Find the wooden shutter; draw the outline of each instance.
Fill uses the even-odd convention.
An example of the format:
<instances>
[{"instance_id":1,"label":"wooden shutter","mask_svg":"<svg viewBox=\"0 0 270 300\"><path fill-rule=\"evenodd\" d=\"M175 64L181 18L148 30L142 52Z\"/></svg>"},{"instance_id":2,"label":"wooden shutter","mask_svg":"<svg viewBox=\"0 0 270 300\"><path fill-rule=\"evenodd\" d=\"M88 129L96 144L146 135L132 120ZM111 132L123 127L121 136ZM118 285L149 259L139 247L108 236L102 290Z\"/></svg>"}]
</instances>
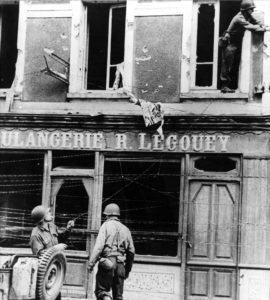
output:
<instances>
[{"instance_id":1,"label":"wooden shutter","mask_svg":"<svg viewBox=\"0 0 270 300\"><path fill-rule=\"evenodd\" d=\"M58 9L54 11L51 7L51 11L47 10L34 11L28 12L26 32L25 57L23 101L65 101L68 85L52 77L40 72L46 65L44 58L45 53L44 48L53 49L55 54L69 62L70 54L71 17L71 11ZM65 73L65 67L56 61L46 55L48 62L50 68L61 73Z\"/></svg>"},{"instance_id":2,"label":"wooden shutter","mask_svg":"<svg viewBox=\"0 0 270 300\"><path fill-rule=\"evenodd\" d=\"M182 28L182 16L178 15L162 16L139 16L135 17L135 33L134 42L133 83L132 90L137 97L150 101L157 102L178 102L180 90L180 67Z\"/></svg>"}]
</instances>

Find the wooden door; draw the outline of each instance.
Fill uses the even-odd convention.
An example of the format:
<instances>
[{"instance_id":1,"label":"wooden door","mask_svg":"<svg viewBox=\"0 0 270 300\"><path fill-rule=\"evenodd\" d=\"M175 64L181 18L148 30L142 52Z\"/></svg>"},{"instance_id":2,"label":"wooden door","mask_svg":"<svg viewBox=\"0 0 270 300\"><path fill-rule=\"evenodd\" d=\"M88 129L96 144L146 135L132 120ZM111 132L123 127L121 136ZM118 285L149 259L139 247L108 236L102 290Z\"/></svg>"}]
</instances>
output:
<instances>
[{"instance_id":1,"label":"wooden door","mask_svg":"<svg viewBox=\"0 0 270 300\"><path fill-rule=\"evenodd\" d=\"M67 241L68 247L66 252L67 260L67 272L64 286L62 291L62 295L67 297L86 298L89 290L89 281L87 269L87 263L89 259L90 242L91 238L89 234L88 235L91 225L92 198L93 182L93 178L79 177L72 177L65 176L61 177L52 178L51 195L51 205L54 209L55 217L55 223L59 228L64 228L69 220L76 218L74 230Z\"/></svg>"},{"instance_id":2,"label":"wooden door","mask_svg":"<svg viewBox=\"0 0 270 300\"><path fill-rule=\"evenodd\" d=\"M237 255L238 223L239 185L237 182L197 181L191 181L189 187L188 225L186 241L187 252L186 271L186 298L190 300L202 300L219 299L230 300L236 299L236 277Z\"/></svg>"}]
</instances>

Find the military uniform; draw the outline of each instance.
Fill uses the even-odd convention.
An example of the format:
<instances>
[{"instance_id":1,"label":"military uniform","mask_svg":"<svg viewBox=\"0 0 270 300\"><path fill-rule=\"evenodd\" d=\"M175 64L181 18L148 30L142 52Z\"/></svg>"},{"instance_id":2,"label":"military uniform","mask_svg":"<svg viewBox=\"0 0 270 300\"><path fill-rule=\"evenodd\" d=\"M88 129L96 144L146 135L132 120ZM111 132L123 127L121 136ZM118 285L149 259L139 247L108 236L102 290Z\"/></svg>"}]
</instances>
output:
<instances>
[{"instance_id":1,"label":"military uniform","mask_svg":"<svg viewBox=\"0 0 270 300\"><path fill-rule=\"evenodd\" d=\"M262 23L251 15L247 17L244 16L242 12L239 12L232 20L226 32L229 36L228 45L223 49L222 54L222 62L220 78L222 83L222 91L226 92L226 88L230 88L233 83L237 87L238 74L240 61L241 56L242 40L245 30L255 31L262 27Z\"/></svg>"},{"instance_id":2,"label":"military uniform","mask_svg":"<svg viewBox=\"0 0 270 300\"><path fill-rule=\"evenodd\" d=\"M70 235L71 229L67 229L61 232L54 223L50 222L44 222L40 224L33 228L30 239L30 244L33 254L37 255L41 255L42 251L47 249L58 244L60 242L65 242L69 235ZM59 294L55 300L61 300L61 293L59 293Z\"/></svg>"},{"instance_id":3,"label":"military uniform","mask_svg":"<svg viewBox=\"0 0 270 300\"><path fill-rule=\"evenodd\" d=\"M38 255L39 255L41 251L49 248L56 245L60 242L64 242L68 237L70 233L71 229L67 229L61 232L54 223L50 222L46 223L43 223L33 228L30 239L30 244L33 254Z\"/></svg>"},{"instance_id":4,"label":"military uniform","mask_svg":"<svg viewBox=\"0 0 270 300\"><path fill-rule=\"evenodd\" d=\"M100 259L96 276L96 284L95 293L98 300L106 296L110 297L110 290L112 288L113 300L123 300L123 293L124 279L128 277L128 275L131 270L133 262L135 251L131 234L128 228L120 222L118 218L115 216L106 220L101 227L98 234L96 242L89 263L90 268L94 266L96 262ZM104 258L108 258L112 264L111 269L104 268L103 261Z\"/></svg>"}]
</instances>

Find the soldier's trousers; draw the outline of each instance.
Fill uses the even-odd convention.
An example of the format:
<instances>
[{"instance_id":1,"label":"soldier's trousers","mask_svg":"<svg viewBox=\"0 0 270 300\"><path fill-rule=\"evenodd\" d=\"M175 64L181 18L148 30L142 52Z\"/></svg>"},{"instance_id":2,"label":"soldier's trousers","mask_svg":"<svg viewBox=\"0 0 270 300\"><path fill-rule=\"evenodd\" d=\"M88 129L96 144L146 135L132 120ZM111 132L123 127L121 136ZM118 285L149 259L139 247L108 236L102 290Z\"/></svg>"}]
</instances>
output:
<instances>
[{"instance_id":1,"label":"soldier's trousers","mask_svg":"<svg viewBox=\"0 0 270 300\"><path fill-rule=\"evenodd\" d=\"M114 263L113 269L107 270L103 268L99 262L98 269L96 276L96 281L95 294L97 298L97 300L103 300L104 295L105 296L109 296L111 299L110 290L112 290L112 292L113 300L123 300L123 291L125 275L125 267L123 262L117 262L116 258L114 257L110 257L110 258Z\"/></svg>"},{"instance_id":2,"label":"soldier's trousers","mask_svg":"<svg viewBox=\"0 0 270 300\"><path fill-rule=\"evenodd\" d=\"M224 86L231 87L232 84L233 88L237 88L239 67L241 56L241 44L231 43L226 48L222 50L222 60L220 78L222 83L222 87L226 87Z\"/></svg>"}]
</instances>

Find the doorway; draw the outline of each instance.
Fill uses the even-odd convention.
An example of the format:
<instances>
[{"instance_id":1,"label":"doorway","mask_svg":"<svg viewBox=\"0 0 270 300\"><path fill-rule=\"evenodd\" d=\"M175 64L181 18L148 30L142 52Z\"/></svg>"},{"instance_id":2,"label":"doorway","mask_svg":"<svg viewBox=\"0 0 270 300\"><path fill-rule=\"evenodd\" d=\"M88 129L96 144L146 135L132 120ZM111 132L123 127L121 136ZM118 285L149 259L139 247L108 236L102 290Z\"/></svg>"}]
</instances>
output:
<instances>
[{"instance_id":1,"label":"doorway","mask_svg":"<svg viewBox=\"0 0 270 300\"><path fill-rule=\"evenodd\" d=\"M91 227L92 209L93 177L80 176L80 171L77 169L72 172L77 176L70 176L70 170L65 170L68 175L64 175L53 177L51 183L51 207L54 209L55 223L59 228L64 230L69 220L75 220L75 226L66 243L68 245L67 252L67 271L64 286L62 292L63 296L81 298L86 298L91 288L87 266L91 245L91 235L90 231Z\"/></svg>"},{"instance_id":2,"label":"doorway","mask_svg":"<svg viewBox=\"0 0 270 300\"><path fill-rule=\"evenodd\" d=\"M220 298L227 300L235 300L237 297L237 277L239 234L240 189L240 162L236 157L217 156L195 157L191 159L191 166L190 175L188 178L188 194L186 214L187 224L185 236L185 250L185 289L186 299L191 300L212 300Z\"/></svg>"}]
</instances>

